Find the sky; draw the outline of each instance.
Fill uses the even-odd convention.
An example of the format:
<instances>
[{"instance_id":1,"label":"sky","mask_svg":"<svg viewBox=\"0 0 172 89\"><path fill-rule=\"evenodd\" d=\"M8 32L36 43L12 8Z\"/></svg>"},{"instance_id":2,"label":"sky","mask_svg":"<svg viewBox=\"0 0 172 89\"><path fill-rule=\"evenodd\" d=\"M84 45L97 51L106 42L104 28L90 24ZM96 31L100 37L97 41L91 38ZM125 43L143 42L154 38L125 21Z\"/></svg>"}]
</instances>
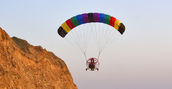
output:
<instances>
[{"instance_id":1,"label":"sky","mask_svg":"<svg viewBox=\"0 0 172 89\"><path fill-rule=\"evenodd\" d=\"M172 8L172 0L0 0L0 26L11 36L15 36L26 40L33 45L40 45L44 48L54 53L59 57L64 60L67 65L78 88L79 89L172 89L172 34L172 26L171 28L172 14L171 10ZM75 15L89 12L99 12L108 14L113 16L117 18L125 24L126 30L124 35L112 41L104 50L100 58L100 71L96 72L89 71L85 71L85 61L84 57L80 51L76 46L69 44L66 40L61 38L57 33L58 27L66 20Z\"/></svg>"}]
</instances>

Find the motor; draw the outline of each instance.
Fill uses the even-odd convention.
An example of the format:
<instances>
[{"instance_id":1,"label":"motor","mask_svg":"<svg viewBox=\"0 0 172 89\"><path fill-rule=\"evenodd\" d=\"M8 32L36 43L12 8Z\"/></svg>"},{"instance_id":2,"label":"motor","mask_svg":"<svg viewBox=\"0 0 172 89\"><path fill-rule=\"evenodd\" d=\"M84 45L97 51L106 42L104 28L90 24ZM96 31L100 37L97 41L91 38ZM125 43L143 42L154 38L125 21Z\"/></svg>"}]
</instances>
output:
<instances>
[{"instance_id":1,"label":"motor","mask_svg":"<svg viewBox=\"0 0 172 89\"><path fill-rule=\"evenodd\" d=\"M99 68L99 62L97 58L89 58L86 62L86 67L87 65L86 71L89 70L93 71L97 70L98 72Z\"/></svg>"}]
</instances>

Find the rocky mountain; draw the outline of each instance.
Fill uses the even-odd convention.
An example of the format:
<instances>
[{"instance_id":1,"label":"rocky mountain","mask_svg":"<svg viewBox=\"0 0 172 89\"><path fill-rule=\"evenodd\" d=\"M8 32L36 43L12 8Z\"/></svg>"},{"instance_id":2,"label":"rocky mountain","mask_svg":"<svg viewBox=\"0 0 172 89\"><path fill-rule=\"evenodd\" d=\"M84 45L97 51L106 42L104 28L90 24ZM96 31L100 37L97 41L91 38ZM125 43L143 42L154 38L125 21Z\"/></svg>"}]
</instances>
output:
<instances>
[{"instance_id":1,"label":"rocky mountain","mask_svg":"<svg viewBox=\"0 0 172 89\"><path fill-rule=\"evenodd\" d=\"M31 45L26 41L16 37L12 37L12 39L1 27L0 29L0 89L77 89L76 85L73 82L73 80L69 71L66 65L63 60L62 60L56 56L51 52L49 52L41 47L42 46L35 46Z\"/></svg>"}]
</instances>

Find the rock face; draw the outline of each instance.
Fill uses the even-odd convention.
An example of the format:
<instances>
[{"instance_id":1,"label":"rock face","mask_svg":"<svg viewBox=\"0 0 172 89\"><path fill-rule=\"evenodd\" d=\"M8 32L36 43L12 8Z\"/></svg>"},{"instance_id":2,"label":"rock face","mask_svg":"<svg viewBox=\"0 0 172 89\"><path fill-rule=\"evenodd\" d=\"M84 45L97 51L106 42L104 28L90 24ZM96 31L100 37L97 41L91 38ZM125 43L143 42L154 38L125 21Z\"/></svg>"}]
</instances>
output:
<instances>
[{"instance_id":1,"label":"rock face","mask_svg":"<svg viewBox=\"0 0 172 89\"><path fill-rule=\"evenodd\" d=\"M0 27L0 89L77 89L76 85L73 82L73 80L69 71L65 63L59 58L52 53L47 51L40 46L34 46L30 45L27 41L14 37L10 38L8 34L3 30Z\"/></svg>"}]
</instances>

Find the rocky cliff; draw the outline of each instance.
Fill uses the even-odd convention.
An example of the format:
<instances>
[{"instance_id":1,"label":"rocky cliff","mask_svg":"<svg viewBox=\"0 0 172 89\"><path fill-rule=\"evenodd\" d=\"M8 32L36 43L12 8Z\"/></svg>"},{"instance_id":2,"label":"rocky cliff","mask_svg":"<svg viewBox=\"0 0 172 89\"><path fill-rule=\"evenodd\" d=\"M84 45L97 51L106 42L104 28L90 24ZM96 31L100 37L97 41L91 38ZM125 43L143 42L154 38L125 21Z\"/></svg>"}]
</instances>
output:
<instances>
[{"instance_id":1,"label":"rocky cliff","mask_svg":"<svg viewBox=\"0 0 172 89\"><path fill-rule=\"evenodd\" d=\"M69 71L64 61L59 58L52 53L47 51L40 46L35 46L31 45L26 41L19 38L15 37L10 38L8 34L3 30L0 27L0 89L77 89L76 85L73 82L73 80Z\"/></svg>"}]
</instances>

